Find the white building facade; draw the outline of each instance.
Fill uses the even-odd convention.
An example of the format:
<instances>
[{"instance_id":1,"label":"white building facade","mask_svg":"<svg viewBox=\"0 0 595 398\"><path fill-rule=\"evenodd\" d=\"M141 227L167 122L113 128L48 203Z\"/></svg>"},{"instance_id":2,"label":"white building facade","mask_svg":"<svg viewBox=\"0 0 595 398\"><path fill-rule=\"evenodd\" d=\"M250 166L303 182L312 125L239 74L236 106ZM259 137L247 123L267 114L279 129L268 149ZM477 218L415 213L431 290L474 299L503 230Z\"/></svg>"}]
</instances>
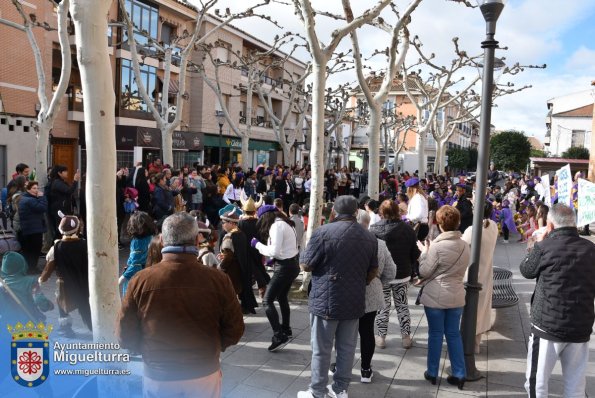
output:
<instances>
[{"instance_id":1,"label":"white building facade","mask_svg":"<svg viewBox=\"0 0 595 398\"><path fill-rule=\"evenodd\" d=\"M547 152L554 156L559 156L571 147L583 147L590 148L592 132L594 95L594 90L585 90L583 91L551 99L547 101L548 113L546 119L546 124L547 130L544 143Z\"/></svg>"}]
</instances>

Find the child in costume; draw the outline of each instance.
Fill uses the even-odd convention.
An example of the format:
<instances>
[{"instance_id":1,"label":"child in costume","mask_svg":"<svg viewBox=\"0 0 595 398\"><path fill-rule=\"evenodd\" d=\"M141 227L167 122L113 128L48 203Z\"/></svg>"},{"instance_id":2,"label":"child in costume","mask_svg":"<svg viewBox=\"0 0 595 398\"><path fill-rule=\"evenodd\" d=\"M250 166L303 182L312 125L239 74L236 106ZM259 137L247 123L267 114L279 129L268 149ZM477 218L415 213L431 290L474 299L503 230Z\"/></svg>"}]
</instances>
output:
<instances>
[{"instance_id":1,"label":"child in costume","mask_svg":"<svg viewBox=\"0 0 595 398\"><path fill-rule=\"evenodd\" d=\"M126 294L127 287L130 280L136 273L144 268L147 261L148 248L153 236L157 232L154 220L145 212L138 211L131 215L127 225L127 229L128 233L132 238L130 245L130 254L127 263L127 267L122 275L119 279L119 285L122 286L122 297Z\"/></svg>"},{"instance_id":2,"label":"child in costume","mask_svg":"<svg viewBox=\"0 0 595 398\"><path fill-rule=\"evenodd\" d=\"M198 260L206 266L210 267L217 268L219 263L213 251L213 246L211 243L211 234L212 230L205 223L198 221L198 227L200 244L199 247Z\"/></svg>"},{"instance_id":3,"label":"child in costume","mask_svg":"<svg viewBox=\"0 0 595 398\"><path fill-rule=\"evenodd\" d=\"M65 337L76 337L72 328L72 320L68 314L77 309L83 321L90 331L92 330L91 315L89 301L89 288L87 242L78 236L81 226L80 220L75 216L65 216L60 213L61 220L58 231L63 235L61 240L57 240L46 256L46 266L39 279L40 283L47 281L55 270L58 277L56 294L60 317L58 331Z\"/></svg>"},{"instance_id":4,"label":"child in costume","mask_svg":"<svg viewBox=\"0 0 595 398\"><path fill-rule=\"evenodd\" d=\"M509 235L510 232L517 233L516 225L514 221L512 212L509 206L510 205L509 201L505 199L502 203L502 209L500 215L500 223L502 227L503 237L504 239L504 243L508 243Z\"/></svg>"}]
</instances>

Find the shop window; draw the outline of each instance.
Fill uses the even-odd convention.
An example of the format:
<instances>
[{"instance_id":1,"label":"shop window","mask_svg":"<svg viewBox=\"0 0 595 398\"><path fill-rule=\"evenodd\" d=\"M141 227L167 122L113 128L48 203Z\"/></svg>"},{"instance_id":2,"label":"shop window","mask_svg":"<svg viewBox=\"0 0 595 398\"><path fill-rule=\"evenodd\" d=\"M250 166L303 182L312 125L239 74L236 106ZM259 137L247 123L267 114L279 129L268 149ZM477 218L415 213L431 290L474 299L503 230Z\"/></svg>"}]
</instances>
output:
<instances>
[{"instance_id":1,"label":"shop window","mask_svg":"<svg viewBox=\"0 0 595 398\"><path fill-rule=\"evenodd\" d=\"M173 151L173 166L175 170L180 170L182 167L187 166L192 169L194 163L201 163L201 156L200 152L192 151Z\"/></svg>"}]
</instances>

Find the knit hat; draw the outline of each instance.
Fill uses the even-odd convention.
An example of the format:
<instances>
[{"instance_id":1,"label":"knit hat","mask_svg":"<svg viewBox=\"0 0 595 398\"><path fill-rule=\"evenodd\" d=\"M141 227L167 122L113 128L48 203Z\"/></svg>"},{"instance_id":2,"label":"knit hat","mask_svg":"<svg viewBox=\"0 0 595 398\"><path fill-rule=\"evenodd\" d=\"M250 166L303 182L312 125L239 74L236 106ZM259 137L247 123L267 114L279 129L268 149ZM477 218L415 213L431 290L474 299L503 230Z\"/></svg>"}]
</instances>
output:
<instances>
[{"instance_id":1,"label":"knit hat","mask_svg":"<svg viewBox=\"0 0 595 398\"><path fill-rule=\"evenodd\" d=\"M273 205L265 205L263 206L262 206L258 209L257 216L260 217L264 214L268 212L271 212L278 211L277 207Z\"/></svg>"},{"instance_id":2,"label":"knit hat","mask_svg":"<svg viewBox=\"0 0 595 398\"><path fill-rule=\"evenodd\" d=\"M66 235L73 235L77 233L79 229L80 225L80 220L76 216L72 216L64 216L61 221L58 228L61 234Z\"/></svg>"},{"instance_id":3,"label":"knit hat","mask_svg":"<svg viewBox=\"0 0 595 398\"><path fill-rule=\"evenodd\" d=\"M339 215L343 214L350 215L354 215L358 209L358 203L356 198L350 195L342 195L337 198L334 203L333 207L335 214Z\"/></svg>"},{"instance_id":4,"label":"knit hat","mask_svg":"<svg viewBox=\"0 0 595 398\"><path fill-rule=\"evenodd\" d=\"M419 179L417 178L410 178L405 182L405 186L409 188L419 184Z\"/></svg>"},{"instance_id":5,"label":"knit hat","mask_svg":"<svg viewBox=\"0 0 595 398\"><path fill-rule=\"evenodd\" d=\"M220 219L225 221L237 223L242 212L237 206L230 204L219 210L219 213Z\"/></svg>"},{"instance_id":6,"label":"knit hat","mask_svg":"<svg viewBox=\"0 0 595 398\"><path fill-rule=\"evenodd\" d=\"M25 274L27 268L27 264L25 258L20 254L16 252L10 251L4 254L2 261L2 265L1 269L3 277L7 276L21 274Z\"/></svg>"}]
</instances>

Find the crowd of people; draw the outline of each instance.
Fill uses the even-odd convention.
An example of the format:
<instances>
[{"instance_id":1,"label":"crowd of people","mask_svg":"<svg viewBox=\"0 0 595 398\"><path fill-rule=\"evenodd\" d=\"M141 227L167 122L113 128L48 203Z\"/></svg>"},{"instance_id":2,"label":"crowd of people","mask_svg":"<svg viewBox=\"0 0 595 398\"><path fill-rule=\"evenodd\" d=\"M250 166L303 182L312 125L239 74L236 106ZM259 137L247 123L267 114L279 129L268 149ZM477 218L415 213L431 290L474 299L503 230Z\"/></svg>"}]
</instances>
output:
<instances>
[{"instance_id":1,"label":"crowd of people","mask_svg":"<svg viewBox=\"0 0 595 398\"><path fill-rule=\"evenodd\" d=\"M326 170L322 225L305 241L312 180L309 168L259 165L255 170L243 170L237 163L227 167L199 165L174 170L157 159L146 167L123 168L116 172L119 244L131 250L118 282L123 296L117 334L123 347L142 355L145 368L144 396L204 391L204 396L221 396L220 352L239 341L244 331L244 317L256 313L260 299L271 328L270 353L283 349L293 338L289 292L301 272L302 276L300 291L309 301L312 355L310 387L297 397L346 397L359 334L361 357L361 383L373 382L372 360L376 348L385 349L392 305L397 313L402 347L408 350L413 344L408 297L409 288L418 288L417 305L423 305L428 325L427 367L422 378L435 385L445 336L452 370L446 381L462 390L467 379L460 324L464 306L466 272L469 265L476 181L466 176L391 174L385 168L378 178L382 190L378 200L364 196L368 175L358 170L336 169ZM57 272L57 303L60 313L59 333L74 337L69 314L77 308L85 324L91 329L86 244L84 237L84 195L73 201L80 177L78 171L70 184L66 167L55 166L43 191L28 178L29 168L21 163L7 190L8 217L21 245L21 252L3 256L2 273L6 285L17 293L18 300L5 299L16 314L24 308L39 321L50 306L38 287ZM560 228L577 229L571 218L576 209L547 203L539 178L521 175L501 181L491 170L483 216L479 279L483 287L479 298L475 351L480 352L482 335L491 329L492 265L497 238L508 244L511 233L527 244L529 255L521 270L528 279L538 277L538 289L545 289L539 276L540 258L547 255L544 242ZM538 387L547 394L547 372L528 374L527 390ZM558 338L543 316L533 322L541 339ZM47 231L52 237L43 272L36 267ZM570 343L583 343L588 319L579 332ZM584 309L592 319L593 296ZM593 255L593 246L581 246L585 256ZM553 180L552 202L556 203L556 184ZM584 358L571 357L578 367ZM580 388L580 377L576 377L575 388Z\"/></svg>"}]
</instances>

